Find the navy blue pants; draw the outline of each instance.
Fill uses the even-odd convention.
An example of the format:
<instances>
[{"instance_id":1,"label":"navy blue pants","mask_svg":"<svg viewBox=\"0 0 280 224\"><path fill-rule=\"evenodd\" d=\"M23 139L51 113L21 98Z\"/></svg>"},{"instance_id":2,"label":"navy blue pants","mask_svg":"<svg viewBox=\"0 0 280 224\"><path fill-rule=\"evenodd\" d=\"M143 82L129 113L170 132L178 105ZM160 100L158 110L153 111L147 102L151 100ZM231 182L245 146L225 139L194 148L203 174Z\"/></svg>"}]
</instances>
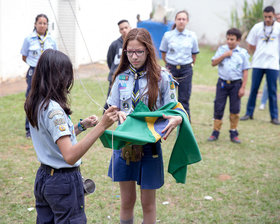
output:
<instances>
[{"instance_id":1,"label":"navy blue pants","mask_svg":"<svg viewBox=\"0 0 280 224\"><path fill-rule=\"evenodd\" d=\"M26 77L27 89L25 95L27 97L29 93L30 92L32 79L35 69L34 67L30 67L27 72ZM25 127L25 129L28 133L30 129L29 126L29 122L26 116Z\"/></svg>"},{"instance_id":2,"label":"navy blue pants","mask_svg":"<svg viewBox=\"0 0 280 224\"><path fill-rule=\"evenodd\" d=\"M253 116L254 111L256 103L256 99L260 84L264 75L265 73L266 75L267 85L268 89L269 103L269 107L270 111L271 119L278 119L278 115L277 94L277 79L279 71L280 70L253 68L252 75L252 80L250 94L247 105L246 115Z\"/></svg>"},{"instance_id":3,"label":"navy blue pants","mask_svg":"<svg viewBox=\"0 0 280 224\"><path fill-rule=\"evenodd\" d=\"M82 177L79 170L77 168L75 171L63 172L65 171L58 172L54 172L52 176L49 171L41 167L37 171L34 188L34 193L36 201L37 219L37 224L63 224L67 223L80 224L85 224L87 221L84 209L84 192L82 180Z\"/></svg>"},{"instance_id":4,"label":"navy blue pants","mask_svg":"<svg viewBox=\"0 0 280 224\"><path fill-rule=\"evenodd\" d=\"M227 101L227 97L229 97L230 105L229 104L230 112L230 113L235 114L239 114L240 110L241 99L238 95L239 90L242 85L242 81L241 79L239 80L233 81L229 84L225 81L219 78L216 87L216 97L214 103L214 119L222 120L224 113L225 106Z\"/></svg>"},{"instance_id":5,"label":"navy blue pants","mask_svg":"<svg viewBox=\"0 0 280 224\"><path fill-rule=\"evenodd\" d=\"M187 112L189 116L189 118L191 118L190 114L189 103L190 98L192 89L192 80L193 72L191 64L184 65L179 69L177 69L175 65L168 64L165 66L169 69L173 76L179 84L178 89L178 101L182 104L184 108Z\"/></svg>"}]
</instances>

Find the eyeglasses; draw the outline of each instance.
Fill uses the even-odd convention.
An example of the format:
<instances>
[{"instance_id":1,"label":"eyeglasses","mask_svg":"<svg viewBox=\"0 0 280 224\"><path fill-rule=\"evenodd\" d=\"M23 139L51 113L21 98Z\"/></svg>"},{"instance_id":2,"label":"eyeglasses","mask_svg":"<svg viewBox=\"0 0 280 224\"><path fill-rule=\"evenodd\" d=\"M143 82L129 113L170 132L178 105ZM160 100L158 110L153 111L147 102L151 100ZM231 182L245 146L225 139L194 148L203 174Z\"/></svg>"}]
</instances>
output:
<instances>
[{"instance_id":1,"label":"eyeglasses","mask_svg":"<svg viewBox=\"0 0 280 224\"><path fill-rule=\"evenodd\" d=\"M137 57L143 56L145 51L143 50L132 50L134 51L130 50L124 50L124 51L127 56L132 57L135 52L136 56L139 56Z\"/></svg>"}]
</instances>

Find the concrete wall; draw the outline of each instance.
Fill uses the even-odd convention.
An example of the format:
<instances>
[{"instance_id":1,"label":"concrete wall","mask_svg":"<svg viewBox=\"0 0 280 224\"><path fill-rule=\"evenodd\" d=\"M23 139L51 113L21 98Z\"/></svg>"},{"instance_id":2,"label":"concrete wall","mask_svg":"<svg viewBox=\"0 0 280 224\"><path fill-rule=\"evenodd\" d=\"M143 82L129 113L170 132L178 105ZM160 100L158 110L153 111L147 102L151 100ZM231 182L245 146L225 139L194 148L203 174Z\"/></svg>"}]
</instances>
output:
<instances>
[{"instance_id":1,"label":"concrete wall","mask_svg":"<svg viewBox=\"0 0 280 224\"><path fill-rule=\"evenodd\" d=\"M5 0L0 0L0 82L7 80L25 76L28 66L22 61L20 53L24 38L32 32L36 15L43 13L47 15L49 19L49 31L55 38L58 44L60 50L68 54L76 68L80 65L101 60L105 60L108 48L111 42L120 36L118 29L117 22L122 19L128 19L132 27L136 27L136 15L140 13L143 19L148 19L152 8L152 0L106 0L104 1L96 0Z\"/></svg>"}]
</instances>

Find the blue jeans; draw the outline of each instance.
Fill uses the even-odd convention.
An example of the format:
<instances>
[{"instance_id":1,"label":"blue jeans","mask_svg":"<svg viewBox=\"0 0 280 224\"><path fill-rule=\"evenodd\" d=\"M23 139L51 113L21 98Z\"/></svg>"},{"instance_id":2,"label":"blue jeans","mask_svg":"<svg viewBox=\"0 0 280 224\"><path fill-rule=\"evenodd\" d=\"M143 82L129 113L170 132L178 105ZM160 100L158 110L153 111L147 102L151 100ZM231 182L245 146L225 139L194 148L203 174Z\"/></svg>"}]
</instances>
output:
<instances>
[{"instance_id":1,"label":"blue jeans","mask_svg":"<svg viewBox=\"0 0 280 224\"><path fill-rule=\"evenodd\" d=\"M260 84L264 75L265 74L266 74L267 86L268 86L269 106L271 118L272 119L278 119L278 115L277 96L277 79L279 72L279 70L267 69L253 68L252 75L252 80L250 93L247 105L246 115L253 116L254 111L256 103L256 99Z\"/></svg>"},{"instance_id":2,"label":"blue jeans","mask_svg":"<svg viewBox=\"0 0 280 224\"><path fill-rule=\"evenodd\" d=\"M263 92L261 102L261 104L266 105L266 103L268 99L268 92L267 85L267 81L266 81L263 88ZM279 86L280 84L280 73L279 71L278 77L279 81Z\"/></svg>"}]
</instances>

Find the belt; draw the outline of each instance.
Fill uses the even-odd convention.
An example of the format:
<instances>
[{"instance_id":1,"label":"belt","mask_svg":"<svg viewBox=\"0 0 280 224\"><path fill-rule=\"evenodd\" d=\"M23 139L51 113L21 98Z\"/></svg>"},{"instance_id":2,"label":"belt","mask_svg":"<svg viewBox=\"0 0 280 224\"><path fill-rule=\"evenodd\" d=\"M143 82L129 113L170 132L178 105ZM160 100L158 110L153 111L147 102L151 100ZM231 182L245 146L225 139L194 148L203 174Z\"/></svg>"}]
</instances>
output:
<instances>
[{"instance_id":1,"label":"belt","mask_svg":"<svg viewBox=\"0 0 280 224\"><path fill-rule=\"evenodd\" d=\"M55 173L62 173L69 172L78 171L79 169L79 165L78 167L64 168L56 169L50 166L43 164L41 164L41 168L45 170L46 172L52 176Z\"/></svg>"},{"instance_id":2,"label":"belt","mask_svg":"<svg viewBox=\"0 0 280 224\"><path fill-rule=\"evenodd\" d=\"M220 80L227 83L228 84L233 84L233 83L242 81L242 79L234 80L226 80L219 78Z\"/></svg>"},{"instance_id":3,"label":"belt","mask_svg":"<svg viewBox=\"0 0 280 224\"><path fill-rule=\"evenodd\" d=\"M173 65L168 63L168 65L172 67L176 67L177 70L179 70L183 68L189 67L193 65L193 63L191 63L183 65Z\"/></svg>"}]
</instances>

